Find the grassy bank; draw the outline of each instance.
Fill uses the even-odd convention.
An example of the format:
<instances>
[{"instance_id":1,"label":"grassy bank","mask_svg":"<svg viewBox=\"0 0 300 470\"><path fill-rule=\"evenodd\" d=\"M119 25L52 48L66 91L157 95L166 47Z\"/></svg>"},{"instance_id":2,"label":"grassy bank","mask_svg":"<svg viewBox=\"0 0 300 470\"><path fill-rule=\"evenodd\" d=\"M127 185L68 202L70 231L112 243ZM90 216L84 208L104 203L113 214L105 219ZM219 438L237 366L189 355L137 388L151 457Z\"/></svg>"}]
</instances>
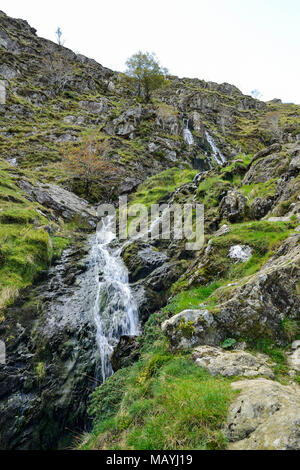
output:
<instances>
[{"instance_id":1,"label":"grassy bank","mask_svg":"<svg viewBox=\"0 0 300 470\"><path fill-rule=\"evenodd\" d=\"M93 393L89 412L94 418L94 427L92 433L83 437L79 447L84 450L101 449L153 450L214 449L225 449L226 441L222 433L222 427L226 418L229 405L234 395L229 380L221 377L212 377L192 361L189 355L173 355L169 353L167 341L161 333L160 324L165 314L159 313L151 316L145 327L144 335L139 339L142 345L140 360L132 366L118 371Z\"/></svg>"}]
</instances>

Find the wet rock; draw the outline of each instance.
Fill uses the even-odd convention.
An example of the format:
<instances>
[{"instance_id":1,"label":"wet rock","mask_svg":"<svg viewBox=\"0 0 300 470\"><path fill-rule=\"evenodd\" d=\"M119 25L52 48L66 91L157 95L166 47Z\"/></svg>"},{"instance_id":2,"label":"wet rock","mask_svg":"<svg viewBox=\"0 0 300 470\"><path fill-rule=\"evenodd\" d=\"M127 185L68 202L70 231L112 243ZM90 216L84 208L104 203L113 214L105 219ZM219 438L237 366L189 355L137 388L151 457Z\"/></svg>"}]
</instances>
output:
<instances>
[{"instance_id":1,"label":"wet rock","mask_svg":"<svg viewBox=\"0 0 300 470\"><path fill-rule=\"evenodd\" d=\"M127 367L133 363L133 362L137 361L140 355L140 347L141 347L140 343L136 341L136 337L126 336L122 336L119 341L119 342L114 351L111 357L111 364L114 371L115 372L123 367Z\"/></svg>"},{"instance_id":2,"label":"wet rock","mask_svg":"<svg viewBox=\"0 0 300 470\"><path fill-rule=\"evenodd\" d=\"M183 266L181 262L174 261L170 262L165 262L157 268L147 277L145 281L145 285L158 292L163 292L166 294L169 288L179 277L183 271Z\"/></svg>"},{"instance_id":3,"label":"wet rock","mask_svg":"<svg viewBox=\"0 0 300 470\"><path fill-rule=\"evenodd\" d=\"M209 346L200 346L195 349L192 356L193 359L199 367L204 367L212 375L235 376L253 377L258 376L264 376L270 378L274 378L273 372L268 365L269 358L261 354L256 356L246 352L238 350L230 351L224 351L223 349Z\"/></svg>"},{"instance_id":4,"label":"wet rock","mask_svg":"<svg viewBox=\"0 0 300 470\"><path fill-rule=\"evenodd\" d=\"M245 214L246 205L246 201L245 197L236 190L231 190L227 194L222 200L219 207L219 213L221 218L225 218L230 222L236 222L240 221L244 218Z\"/></svg>"},{"instance_id":5,"label":"wet rock","mask_svg":"<svg viewBox=\"0 0 300 470\"><path fill-rule=\"evenodd\" d=\"M171 261L173 262L168 262L157 268L153 271L145 278L131 285L138 307L139 313L139 317L143 323L148 319L150 315L165 305L168 299L168 290L184 271L184 267L181 261Z\"/></svg>"},{"instance_id":6,"label":"wet rock","mask_svg":"<svg viewBox=\"0 0 300 470\"><path fill-rule=\"evenodd\" d=\"M127 267L129 272L129 278L130 282L135 282L141 279L146 277L153 271L157 268L161 266L165 263L167 259L167 255L154 249L154 248L147 244L142 242L135 242L127 246L126 246L122 253L122 256Z\"/></svg>"},{"instance_id":7,"label":"wet rock","mask_svg":"<svg viewBox=\"0 0 300 470\"><path fill-rule=\"evenodd\" d=\"M81 290L69 279L76 277L80 282L84 282L84 270L83 260L88 248L80 244L70 249L65 250L61 259L54 265L39 284L23 293L23 297L7 309L4 326L3 337L6 343L7 359L6 364L0 367L0 448L29 450L38 449L56 449L62 436L69 440L76 429L81 430L89 423L86 413L89 394L93 391L95 384L93 378L99 365L99 358L96 342L96 327L90 314L94 303L96 279L89 279Z\"/></svg>"},{"instance_id":8,"label":"wet rock","mask_svg":"<svg viewBox=\"0 0 300 470\"><path fill-rule=\"evenodd\" d=\"M198 186L208 175L209 173L209 171L202 171L200 172L194 177L193 182L195 184Z\"/></svg>"},{"instance_id":9,"label":"wet rock","mask_svg":"<svg viewBox=\"0 0 300 470\"><path fill-rule=\"evenodd\" d=\"M284 386L276 382L260 378L258 379L235 382L231 384L232 388L241 392L230 407L225 432L227 437L231 443L228 445L229 450L300 450L300 390L299 386Z\"/></svg>"},{"instance_id":10,"label":"wet rock","mask_svg":"<svg viewBox=\"0 0 300 470\"><path fill-rule=\"evenodd\" d=\"M165 305L166 301L165 296L160 294L149 288L142 282L140 282L131 286L131 287L136 303L138 307L138 312L139 318L142 323L146 322L151 314L158 310Z\"/></svg>"}]
</instances>

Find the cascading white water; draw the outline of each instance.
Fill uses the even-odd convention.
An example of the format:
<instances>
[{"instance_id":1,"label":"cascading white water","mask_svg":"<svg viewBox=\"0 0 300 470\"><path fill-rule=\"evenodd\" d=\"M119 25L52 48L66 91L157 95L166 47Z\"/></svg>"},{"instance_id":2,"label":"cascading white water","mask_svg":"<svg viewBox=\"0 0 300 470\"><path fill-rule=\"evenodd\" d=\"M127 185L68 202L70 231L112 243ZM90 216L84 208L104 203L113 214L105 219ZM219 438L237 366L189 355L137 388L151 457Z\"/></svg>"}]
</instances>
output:
<instances>
[{"instance_id":1,"label":"cascading white water","mask_svg":"<svg viewBox=\"0 0 300 470\"><path fill-rule=\"evenodd\" d=\"M93 262L97 286L97 292L95 300L93 316L97 329L97 344L99 349L101 360L101 378L104 382L113 372L110 361L110 357L121 336L126 335L133 336L139 334L139 328L138 311L137 306L130 289L128 279L128 272L120 256L122 247L113 250L108 247L115 236L110 229L110 219L107 217L103 222L101 230L97 232L90 255L90 258Z\"/></svg>"},{"instance_id":2,"label":"cascading white water","mask_svg":"<svg viewBox=\"0 0 300 470\"><path fill-rule=\"evenodd\" d=\"M183 121L184 125L184 138L185 142L189 145L193 145L194 143L194 139L192 134L190 130L189 129L189 121L188 119L184 119Z\"/></svg>"},{"instance_id":3,"label":"cascading white water","mask_svg":"<svg viewBox=\"0 0 300 470\"><path fill-rule=\"evenodd\" d=\"M212 156L216 163L220 165L226 162L226 158L218 148L214 140L210 134L206 130L206 138L212 150Z\"/></svg>"},{"instance_id":4,"label":"cascading white water","mask_svg":"<svg viewBox=\"0 0 300 470\"><path fill-rule=\"evenodd\" d=\"M110 230L110 219L108 217L103 220L101 231L97 231L89 257L90 265L91 265L94 278L93 283L96 287L96 293L93 311L94 320L97 328L97 344L99 349L101 360L101 378L104 382L113 372L110 361L110 357L121 336L125 335L134 336L139 334L139 330L138 309L130 288L128 280L128 272L120 256L122 249L129 241L125 242L121 247L112 250L109 245L113 241L115 237L114 233ZM219 164L223 164L227 160L219 150L210 134L206 131L206 138L213 151L213 158ZM189 146L194 144L193 136L188 127L189 121L184 118L184 137ZM148 234L154 231L163 220L164 216L167 215L168 209L167 207L158 218L154 220L148 229ZM137 235L134 239L142 238L142 235Z\"/></svg>"}]
</instances>

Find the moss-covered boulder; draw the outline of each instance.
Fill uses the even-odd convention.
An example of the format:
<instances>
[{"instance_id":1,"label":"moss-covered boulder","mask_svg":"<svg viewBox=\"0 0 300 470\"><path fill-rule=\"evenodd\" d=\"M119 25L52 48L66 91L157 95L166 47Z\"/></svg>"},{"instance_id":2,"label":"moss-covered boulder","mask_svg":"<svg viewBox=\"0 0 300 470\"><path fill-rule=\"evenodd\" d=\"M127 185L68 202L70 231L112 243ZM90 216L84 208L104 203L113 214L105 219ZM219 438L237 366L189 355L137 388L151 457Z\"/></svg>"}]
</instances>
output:
<instances>
[{"instance_id":1,"label":"moss-covered boulder","mask_svg":"<svg viewBox=\"0 0 300 470\"><path fill-rule=\"evenodd\" d=\"M173 350L190 350L199 345L218 345L222 338L222 335L217 332L217 325L212 314L207 310L186 310L176 315L165 321L162 325L162 330L169 340Z\"/></svg>"}]
</instances>

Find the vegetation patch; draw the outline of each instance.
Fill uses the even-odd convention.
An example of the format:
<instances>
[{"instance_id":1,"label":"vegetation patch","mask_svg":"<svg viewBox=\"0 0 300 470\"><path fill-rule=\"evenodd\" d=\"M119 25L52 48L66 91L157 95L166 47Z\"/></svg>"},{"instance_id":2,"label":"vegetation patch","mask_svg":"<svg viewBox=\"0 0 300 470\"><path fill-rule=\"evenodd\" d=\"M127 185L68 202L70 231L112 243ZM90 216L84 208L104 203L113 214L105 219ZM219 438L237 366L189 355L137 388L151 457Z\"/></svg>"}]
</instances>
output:
<instances>
[{"instance_id":1,"label":"vegetation patch","mask_svg":"<svg viewBox=\"0 0 300 470\"><path fill-rule=\"evenodd\" d=\"M158 450L221 449L226 448L226 441L222 433L222 428L225 422L230 403L235 395L230 386L230 380L222 377L213 377L194 363L189 356L172 356L168 351L168 346L161 332L160 323L164 316L163 314L156 314L151 316L140 339L143 345L141 358L138 363L117 373L93 392L90 413L95 419L92 433L84 436L80 448L89 450L94 449Z\"/></svg>"},{"instance_id":2,"label":"vegetation patch","mask_svg":"<svg viewBox=\"0 0 300 470\"><path fill-rule=\"evenodd\" d=\"M162 310L170 315L174 315L188 309L195 309L200 308L201 304L207 300L215 290L221 286L221 282L214 282L207 286L201 286L186 290L183 290L174 296L164 309ZM172 289L174 291L180 288L180 281L173 285Z\"/></svg>"},{"instance_id":3,"label":"vegetation patch","mask_svg":"<svg viewBox=\"0 0 300 470\"><path fill-rule=\"evenodd\" d=\"M218 303L230 297L234 288L233 281L243 282L243 279L253 275L261 268L276 251L280 245L293 231L294 223L256 221L252 222L230 225L230 232L220 237L211 237L210 242L210 252L206 257L200 258L199 264L182 276L171 288L171 292L174 296L163 310L170 315L174 315L188 309L196 309L203 308L214 309ZM235 245L249 245L253 251L250 260L243 262L237 262L229 257L229 249Z\"/></svg>"},{"instance_id":4,"label":"vegetation patch","mask_svg":"<svg viewBox=\"0 0 300 470\"><path fill-rule=\"evenodd\" d=\"M38 273L48 268L53 260L61 255L63 249L67 247L72 238L72 229L63 223L61 228L46 217L48 210L36 203L29 201L18 187L13 177L7 173L5 163L1 161L0 170L0 321L4 319L4 309L17 297L19 290L31 285ZM47 227L52 229L47 231Z\"/></svg>"},{"instance_id":5,"label":"vegetation patch","mask_svg":"<svg viewBox=\"0 0 300 470\"><path fill-rule=\"evenodd\" d=\"M197 172L197 171L190 169L180 169L176 167L173 167L147 179L145 183L141 184L138 188L136 193L132 197L129 204L143 204L149 208L152 204L156 204L163 200L168 194L172 193L175 189L184 184L192 181Z\"/></svg>"},{"instance_id":6,"label":"vegetation patch","mask_svg":"<svg viewBox=\"0 0 300 470\"><path fill-rule=\"evenodd\" d=\"M258 197L263 198L272 197L275 195L276 191L277 183L278 179L277 178L273 178L268 181L263 183L254 183L249 185L245 185L239 188L239 191L243 193L248 199L249 202L251 202L256 198Z\"/></svg>"}]
</instances>

